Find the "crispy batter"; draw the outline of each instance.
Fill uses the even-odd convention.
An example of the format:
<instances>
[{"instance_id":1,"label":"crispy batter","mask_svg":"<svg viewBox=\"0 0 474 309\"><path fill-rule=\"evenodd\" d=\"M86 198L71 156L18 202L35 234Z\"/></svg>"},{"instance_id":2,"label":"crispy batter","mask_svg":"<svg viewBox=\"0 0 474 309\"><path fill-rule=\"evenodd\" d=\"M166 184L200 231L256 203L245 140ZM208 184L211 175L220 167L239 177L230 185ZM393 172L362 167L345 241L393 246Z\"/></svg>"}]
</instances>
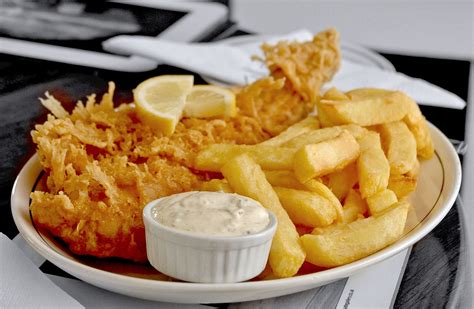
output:
<instances>
[{"instance_id":1,"label":"crispy batter","mask_svg":"<svg viewBox=\"0 0 474 309\"><path fill-rule=\"evenodd\" d=\"M35 191L32 195L31 211L34 221L65 241L73 252L101 257L118 257L146 262L144 231L141 212L147 203L159 197L199 188L202 181L209 180L212 175L192 170L194 157L201 147L213 143L255 144L268 138L255 119L244 116L228 119L215 119L207 120L190 118L184 119L179 123L174 134L168 137L139 122L133 107L129 105L122 105L116 110L112 107L113 86L98 105L94 96L90 96L86 104L79 103L70 116L60 119L50 115L45 123L36 127L32 134L41 163L47 175L46 183L48 192Z\"/></svg>"},{"instance_id":2,"label":"crispy batter","mask_svg":"<svg viewBox=\"0 0 474 309\"><path fill-rule=\"evenodd\" d=\"M322 85L331 79L340 66L339 36L337 31L332 29L317 34L311 42L301 43L280 42L273 46L264 44L262 48L265 55L265 62L271 72L271 77L262 79L246 87L239 92L236 101L241 113L256 118L265 130L273 135L277 135L289 126L299 121L308 115L313 109Z\"/></svg>"},{"instance_id":3,"label":"crispy batter","mask_svg":"<svg viewBox=\"0 0 474 309\"><path fill-rule=\"evenodd\" d=\"M244 88L237 95L236 99L239 110L242 114L247 115L258 120L263 129L274 136L285 130L289 126L306 117L309 112L308 107L302 99L300 95L291 89L291 85L285 82L284 78L275 80L274 78L269 77L257 81Z\"/></svg>"},{"instance_id":4,"label":"crispy batter","mask_svg":"<svg viewBox=\"0 0 474 309\"><path fill-rule=\"evenodd\" d=\"M334 29L328 29L328 30L318 33L311 42L300 43L294 42L291 43L283 41L275 45L264 44L262 47L265 55L265 62L270 71L272 76L279 77L283 76L287 78L296 92L300 94L305 101L313 103L317 100L322 84L330 80L339 68L341 57L339 47L339 33Z\"/></svg>"}]
</instances>

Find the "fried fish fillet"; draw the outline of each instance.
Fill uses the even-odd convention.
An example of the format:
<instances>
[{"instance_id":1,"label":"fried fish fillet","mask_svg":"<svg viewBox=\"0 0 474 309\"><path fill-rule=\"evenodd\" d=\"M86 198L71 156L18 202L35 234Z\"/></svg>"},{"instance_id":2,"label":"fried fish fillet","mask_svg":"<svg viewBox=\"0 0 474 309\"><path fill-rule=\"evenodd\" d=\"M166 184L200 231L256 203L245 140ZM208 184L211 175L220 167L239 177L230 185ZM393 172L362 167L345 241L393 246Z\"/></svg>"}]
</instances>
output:
<instances>
[{"instance_id":1,"label":"fried fish fillet","mask_svg":"<svg viewBox=\"0 0 474 309\"><path fill-rule=\"evenodd\" d=\"M31 194L31 213L36 224L45 228L66 242L74 253L103 257L117 257L139 261L147 261L142 216L142 209L149 202L159 197L200 188L201 182L217 176L192 170L194 157L201 147L213 143L255 144L268 138L255 119L245 116L228 119L215 119L207 120L191 118L183 119L172 136L164 136L138 121L134 108L129 105L122 105L115 111L112 101L113 88L97 105L94 96L90 96L86 104L79 103L71 115L65 115L55 102L51 103L52 97L46 99L60 117L49 116L45 123L37 126L32 132L33 141L37 144L37 152L46 174L47 192L36 191Z\"/></svg>"}]
</instances>

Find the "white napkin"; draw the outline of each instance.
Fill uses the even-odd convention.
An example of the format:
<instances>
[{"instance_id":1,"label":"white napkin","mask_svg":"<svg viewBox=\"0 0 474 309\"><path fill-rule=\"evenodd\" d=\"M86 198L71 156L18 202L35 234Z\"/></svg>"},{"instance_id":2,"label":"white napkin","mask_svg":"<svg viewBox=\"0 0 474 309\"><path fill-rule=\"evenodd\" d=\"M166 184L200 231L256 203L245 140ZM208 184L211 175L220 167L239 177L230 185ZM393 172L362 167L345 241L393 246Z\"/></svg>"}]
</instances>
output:
<instances>
[{"instance_id":1,"label":"white napkin","mask_svg":"<svg viewBox=\"0 0 474 309\"><path fill-rule=\"evenodd\" d=\"M33 264L11 240L0 232L0 308L84 308L81 304L58 287L52 282Z\"/></svg>"},{"instance_id":2,"label":"white napkin","mask_svg":"<svg viewBox=\"0 0 474 309\"><path fill-rule=\"evenodd\" d=\"M267 70L260 64L249 61L252 55L263 56L259 47L264 41L273 44L281 40L305 42L312 39L313 35L309 31L302 29L280 36L260 37L256 36L254 40L249 36L249 40L237 41L233 39L224 40L219 43L206 43L198 44L174 43L148 37L119 36L103 42L104 49L121 54L136 55L155 60L159 63L165 63L188 69L202 75L207 80L233 81L238 84L251 82L268 74ZM362 87L382 88L403 91L420 104L458 109L463 109L466 103L456 95L421 79L413 78L397 72L385 71L375 66L371 67L343 60L341 68L332 81L325 87L334 86L344 91ZM192 47L198 53L190 52ZM251 67L250 71L241 67Z\"/></svg>"}]
</instances>

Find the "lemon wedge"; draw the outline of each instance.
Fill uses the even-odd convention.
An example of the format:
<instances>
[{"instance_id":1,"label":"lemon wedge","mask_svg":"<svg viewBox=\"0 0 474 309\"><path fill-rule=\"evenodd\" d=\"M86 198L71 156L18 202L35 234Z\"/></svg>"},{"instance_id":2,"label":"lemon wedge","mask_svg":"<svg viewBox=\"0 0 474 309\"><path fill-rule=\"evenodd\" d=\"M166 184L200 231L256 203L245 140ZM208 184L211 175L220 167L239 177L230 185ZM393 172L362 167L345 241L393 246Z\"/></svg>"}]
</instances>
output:
<instances>
[{"instance_id":1,"label":"lemon wedge","mask_svg":"<svg viewBox=\"0 0 474 309\"><path fill-rule=\"evenodd\" d=\"M192 88L187 97L184 112L184 116L191 117L206 118L218 116L228 116L232 117L236 115L236 111L235 94L230 90L222 87L211 85L197 85Z\"/></svg>"},{"instance_id":2,"label":"lemon wedge","mask_svg":"<svg viewBox=\"0 0 474 309\"><path fill-rule=\"evenodd\" d=\"M134 91L134 98L139 118L145 123L160 130L165 134L169 135L173 133L177 124L182 116L186 102L186 98L193 87L194 77L191 75L163 75L148 79L139 84Z\"/></svg>"}]
</instances>

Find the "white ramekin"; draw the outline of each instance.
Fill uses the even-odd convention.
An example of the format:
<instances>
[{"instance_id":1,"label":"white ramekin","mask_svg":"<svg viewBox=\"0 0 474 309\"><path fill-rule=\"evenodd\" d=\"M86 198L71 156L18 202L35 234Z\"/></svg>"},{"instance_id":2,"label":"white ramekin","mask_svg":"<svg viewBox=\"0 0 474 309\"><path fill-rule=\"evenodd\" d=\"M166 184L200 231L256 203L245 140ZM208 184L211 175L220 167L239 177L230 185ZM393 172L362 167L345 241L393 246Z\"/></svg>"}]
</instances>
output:
<instances>
[{"instance_id":1,"label":"white ramekin","mask_svg":"<svg viewBox=\"0 0 474 309\"><path fill-rule=\"evenodd\" d=\"M277 221L274 215L268 211L270 222L265 229L255 234L240 236L218 236L196 235L165 226L153 219L151 210L161 202L162 198L149 203L143 210L143 218L145 226L147 254L149 261L154 268L163 273L174 278L186 281L208 283L227 283L244 281L253 278L263 271L267 262L272 240L276 230Z\"/></svg>"}]
</instances>

